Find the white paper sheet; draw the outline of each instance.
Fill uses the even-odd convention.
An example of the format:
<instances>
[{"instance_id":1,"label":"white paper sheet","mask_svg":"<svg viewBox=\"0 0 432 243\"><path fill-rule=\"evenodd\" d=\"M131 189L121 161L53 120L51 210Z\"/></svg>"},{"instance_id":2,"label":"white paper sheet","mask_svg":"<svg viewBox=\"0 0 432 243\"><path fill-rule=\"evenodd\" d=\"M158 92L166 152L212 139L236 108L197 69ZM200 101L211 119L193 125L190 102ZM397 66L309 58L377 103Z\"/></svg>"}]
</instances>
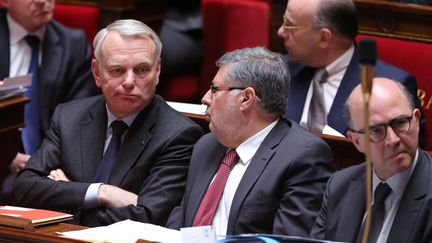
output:
<instances>
[{"instance_id":1,"label":"white paper sheet","mask_svg":"<svg viewBox=\"0 0 432 243\"><path fill-rule=\"evenodd\" d=\"M151 224L143 223L130 220L126 220L106 226L97 227L74 231L64 232L58 232L62 235L71 238L93 242L116 243L134 243L139 239L150 241L165 243L181 243L182 239L181 232L177 230L174 230Z\"/></svg>"},{"instance_id":2,"label":"white paper sheet","mask_svg":"<svg viewBox=\"0 0 432 243\"><path fill-rule=\"evenodd\" d=\"M207 106L203 104L182 103L180 102L167 102L171 107L179 112L184 112L188 113L201 115L205 115L206 113Z\"/></svg>"}]
</instances>

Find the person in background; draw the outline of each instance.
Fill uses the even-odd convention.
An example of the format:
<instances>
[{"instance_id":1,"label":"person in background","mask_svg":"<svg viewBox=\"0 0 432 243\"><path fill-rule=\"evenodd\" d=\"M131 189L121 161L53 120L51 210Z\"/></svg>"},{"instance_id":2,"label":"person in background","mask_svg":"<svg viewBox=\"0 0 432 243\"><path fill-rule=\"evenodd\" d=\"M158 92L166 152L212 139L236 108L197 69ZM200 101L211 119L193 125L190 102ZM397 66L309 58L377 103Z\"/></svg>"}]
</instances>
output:
<instances>
[{"instance_id":1,"label":"person in background","mask_svg":"<svg viewBox=\"0 0 432 243\"><path fill-rule=\"evenodd\" d=\"M350 0L289 0L283 18L283 23L278 30L278 35L283 39L284 45L288 53L286 60L292 76L291 87L291 92L288 103L289 108L285 116L295 121L312 132L322 132L324 126L327 125L346 136L347 125L343 116L343 107L346 100L353 89L360 81L360 70L359 55L355 40L359 27L358 18L354 2ZM387 77L396 80L405 86L414 97L415 106L423 114L420 102L417 96L417 84L414 76L394 66L378 60L375 67L375 76ZM420 146L423 142L425 119L421 114L420 127Z\"/></svg>"},{"instance_id":2,"label":"person in background","mask_svg":"<svg viewBox=\"0 0 432 243\"><path fill-rule=\"evenodd\" d=\"M181 1L173 0L162 0L167 6L167 13L162 25L160 33L160 38L164 48L161 55L162 69L161 68L160 82L157 89L157 93L162 94L166 91L173 78L184 75L193 75L199 77L202 63L202 25L201 4L201 0L185 0ZM195 97L195 100L188 100L188 102L198 102L199 97Z\"/></svg>"},{"instance_id":3,"label":"person in background","mask_svg":"<svg viewBox=\"0 0 432 243\"><path fill-rule=\"evenodd\" d=\"M334 162L331 150L324 141L301 128L295 123L282 117L287 108L287 95L289 91L289 73L281 56L264 48L258 47L239 49L225 54L217 62L219 70L214 78L209 90L202 99L202 103L208 106L206 113L211 133L205 135L197 142L192 155L185 194L181 205L174 209L166 226L176 229L193 226L212 225L217 236L247 233L268 233L301 236L308 235L318 213L322 199L325 184L333 170Z\"/></svg>"},{"instance_id":4,"label":"person in background","mask_svg":"<svg viewBox=\"0 0 432 243\"><path fill-rule=\"evenodd\" d=\"M371 227L368 242L429 242L432 238L432 171L431 157L424 151L418 147L419 128L421 115L419 109L415 108L412 96L403 85L398 82L385 78L373 78L373 83L369 106L369 124L364 124L364 104L361 85L357 86L350 95L345 105L345 111L349 128L348 136L360 152L365 153L365 139L369 139L371 144L372 180L373 197ZM365 214L365 182L366 164L362 163L334 173L329 180L326 188L322 207L311 234L313 238L347 242L360 242ZM366 125L370 128L369 136L364 135Z\"/></svg>"},{"instance_id":5,"label":"person in background","mask_svg":"<svg viewBox=\"0 0 432 243\"><path fill-rule=\"evenodd\" d=\"M89 226L106 225L126 219L161 225L165 224L168 216L173 207L179 204L183 195L186 182L186 177L193 146L202 134L202 129L192 121L173 109L159 96L154 94L159 80L161 44L155 32L142 22L128 19L116 21L99 31L94 40L94 58L92 62L92 69L96 84L102 91L103 95L83 99L62 104L57 107L52 118L50 129L40 148L30 159L26 167L18 173L14 185L13 193L16 204L23 206L65 211L73 214L79 224Z\"/></svg>"},{"instance_id":6,"label":"person in background","mask_svg":"<svg viewBox=\"0 0 432 243\"><path fill-rule=\"evenodd\" d=\"M56 0L0 0L4 8L0 8L0 67L0 80L9 77L21 76L29 73L33 74L32 84L24 94L31 99L26 105L24 117L25 127L22 131L22 141L23 149L19 151L10 165L10 175L7 180L2 186L2 194L0 203L8 203L14 175L25 166L29 158L39 147L43 137L45 137L50 124L50 119L56 106L61 103L76 99L99 94L91 73L91 50L83 31L66 27L52 19Z\"/></svg>"}]
</instances>

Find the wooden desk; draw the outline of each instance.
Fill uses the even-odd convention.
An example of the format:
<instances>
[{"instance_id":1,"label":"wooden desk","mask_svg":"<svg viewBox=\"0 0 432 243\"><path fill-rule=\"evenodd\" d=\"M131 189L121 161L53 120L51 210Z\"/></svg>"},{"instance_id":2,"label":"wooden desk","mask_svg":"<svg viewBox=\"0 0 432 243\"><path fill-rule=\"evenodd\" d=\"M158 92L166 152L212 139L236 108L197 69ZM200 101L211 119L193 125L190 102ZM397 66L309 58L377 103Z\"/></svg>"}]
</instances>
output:
<instances>
[{"instance_id":1,"label":"wooden desk","mask_svg":"<svg viewBox=\"0 0 432 243\"><path fill-rule=\"evenodd\" d=\"M82 226L64 223L58 223L50 225L40 226L35 228L35 232L0 227L0 242L9 243L21 242L30 243L36 242L41 243L41 242L72 243L81 243L85 241L83 241L66 238L60 236L55 232L62 232L76 230L85 229L86 227Z\"/></svg>"},{"instance_id":2,"label":"wooden desk","mask_svg":"<svg viewBox=\"0 0 432 243\"><path fill-rule=\"evenodd\" d=\"M7 174L9 165L12 160L18 151L21 145L19 128L24 127L24 105L29 101L28 98L21 96L17 97L11 98L4 100L0 100L0 149L0 183L2 183L4 178Z\"/></svg>"},{"instance_id":3,"label":"wooden desk","mask_svg":"<svg viewBox=\"0 0 432 243\"><path fill-rule=\"evenodd\" d=\"M346 138L323 134L315 134L324 140L330 147L334 155L335 160L336 164L336 169L341 169L357 164L364 162L364 155L357 150L350 140ZM190 118L198 124L203 128L205 132L209 132L208 123L205 115L200 115L189 113L182 113L186 116Z\"/></svg>"}]
</instances>

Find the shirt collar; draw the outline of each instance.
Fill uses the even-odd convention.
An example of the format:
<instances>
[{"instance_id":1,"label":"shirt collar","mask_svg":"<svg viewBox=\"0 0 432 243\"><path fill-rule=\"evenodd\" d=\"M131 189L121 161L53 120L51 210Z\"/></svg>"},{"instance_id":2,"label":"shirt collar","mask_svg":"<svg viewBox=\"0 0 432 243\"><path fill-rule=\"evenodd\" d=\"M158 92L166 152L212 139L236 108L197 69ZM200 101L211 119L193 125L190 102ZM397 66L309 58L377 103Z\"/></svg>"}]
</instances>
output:
<instances>
[{"instance_id":1,"label":"shirt collar","mask_svg":"<svg viewBox=\"0 0 432 243\"><path fill-rule=\"evenodd\" d=\"M398 173L392 176L385 181L390 187L395 194L400 198L401 198L404 192L410 178L413 172L418 160L419 152L417 148L416 154L410 167L406 170L400 173ZM376 174L374 169L373 171L373 190L374 192L378 185L382 182Z\"/></svg>"},{"instance_id":2,"label":"shirt collar","mask_svg":"<svg viewBox=\"0 0 432 243\"><path fill-rule=\"evenodd\" d=\"M39 38L42 43L44 35L44 34L46 30L45 26L40 29L36 32L30 33L23 27L18 23L12 19L8 13L7 15L7 19L10 36L10 44L15 44L22 40L23 40L23 38L29 34L35 35Z\"/></svg>"},{"instance_id":3,"label":"shirt collar","mask_svg":"<svg viewBox=\"0 0 432 243\"><path fill-rule=\"evenodd\" d=\"M351 60L355 49L354 44L352 44L348 50L347 50L339 57L331 63L325 67L326 70L329 77L330 77L342 71L346 70Z\"/></svg>"},{"instance_id":4,"label":"shirt collar","mask_svg":"<svg viewBox=\"0 0 432 243\"><path fill-rule=\"evenodd\" d=\"M239 162L245 164L249 163L252 158L253 157L260 146L262 142L265 138L275 126L279 120L279 117L278 119L274 121L266 127L239 145L236 149L236 151L239 156L240 160Z\"/></svg>"},{"instance_id":5,"label":"shirt collar","mask_svg":"<svg viewBox=\"0 0 432 243\"><path fill-rule=\"evenodd\" d=\"M122 119L120 119L114 116L110 111L106 105L107 115L108 119L107 120L107 127L109 127L112 122L116 120L121 120L125 122L130 128L132 124L138 114L138 113L133 114Z\"/></svg>"}]
</instances>

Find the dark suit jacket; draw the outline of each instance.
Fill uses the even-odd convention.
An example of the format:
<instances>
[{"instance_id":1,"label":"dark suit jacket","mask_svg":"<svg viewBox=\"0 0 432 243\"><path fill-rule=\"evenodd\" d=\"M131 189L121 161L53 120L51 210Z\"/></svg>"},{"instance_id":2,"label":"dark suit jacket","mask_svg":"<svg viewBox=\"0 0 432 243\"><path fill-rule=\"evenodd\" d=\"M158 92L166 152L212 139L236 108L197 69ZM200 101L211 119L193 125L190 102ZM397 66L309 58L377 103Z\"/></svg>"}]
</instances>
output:
<instances>
[{"instance_id":1,"label":"dark suit jacket","mask_svg":"<svg viewBox=\"0 0 432 243\"><path fill-rule=\"evenodd\" d=\"M327 185L322 207L314 227L311 234L314 238L348 242L354 242L360 228L365 211L365 164L353 166L333 174ZM432 168L431 159L424 151L420 150L418 161L405 190L395 217L387 242L395 243L404 242L410 243L431 242L432 236Z\"/></svg>"},{"instance_id":2,"label":"dark suit jacket","mask_svg":"<svg viewBox=\"0 0 432 243\"><path fill-rule=\"evenodd\" d=\"M87 43L85 35L83 31L66 27L55 21L51 21L47 26L42 49L42 61L40 71L40 84L39 91L40 95L41 121L41 130L44 137L49 127L51 117L56 106L60 103L66 102L75 99L91 96L99 93L92 76L91 71L91 49ZM0 81L9 76L10 56L9 31L6 18L6 9L0 9Z\"/></svg>"},{"instance_id":3,"label":"dark suit jacket","mask_svg":"<svg viewBox=\"0 0 432 243\"><path fill-rule=\"evenodd\" d=\"M79 219L81 224L91 226L104 225L125 219L129 219L156 224L164 224L172 208L180 203L186 182L186 177L193 146L202 134L202 129L193 122L168 106L161 97L156 96L148 107L140 112L126 134L108 183L139 195L138 200L138 206L128 206L112 209L98 208L94 210L81 210L88 186L93 182L98 165L102 158L107 122L107 118L105 101L102 96L96 96L59 105L53 116L50 129L40 149L32 156L27 165L16 177L13 192L18 205L72 212ZM57 168L61 168L72 182L59 182L46 178L50 171Z\"/></svg>"},{"instance_id":4,"label":"dark suit jacket","mask_svg":"<svg viewBox=\"0 0 432 243\"><path fill-rule=\"evenodd\" d=\"M334 163L331 151L325 142L301 128L295 123L281 119L264 140L251 161L239 184L232 202L227 230L227 234L256 233L268 233L306 236L310 230L318 213L322 199L325 184L333 169ZM192 156L184 198L181 206L175 208L170 216L167 226L173 228L187 227L191 226L201 201L225 154L228 149L218 142L213 133L206 135L197 142Z\"/></svg>"},{"instance_id":5,"label":"dark suit jacket","mask_svg":"<svg viewBox=\"0 0 432 243\"><path fill-rule=\"evenodd\" d=\"M343 108L346 101L351 92L360 82L360 64L358 58L357 48L356 48L339 87L327 117L327 124L341 133L346 134L347 128ZM291 86L288 103L289 108L285 116L299 123L301 118L307 94L315 69L296 62L290 62L288 57L286 57L291 75L292 75ZM420 109L422 113L420 137L421 145L424 137L424 127L426 120L419 100L417 94L417 85L415 77L408 73L394 66L378 60L375 67L375 76L380 77L386 77L398 81L404 85L413 96L415 100L415 106Z\"/></svg>"}]
</instances>

